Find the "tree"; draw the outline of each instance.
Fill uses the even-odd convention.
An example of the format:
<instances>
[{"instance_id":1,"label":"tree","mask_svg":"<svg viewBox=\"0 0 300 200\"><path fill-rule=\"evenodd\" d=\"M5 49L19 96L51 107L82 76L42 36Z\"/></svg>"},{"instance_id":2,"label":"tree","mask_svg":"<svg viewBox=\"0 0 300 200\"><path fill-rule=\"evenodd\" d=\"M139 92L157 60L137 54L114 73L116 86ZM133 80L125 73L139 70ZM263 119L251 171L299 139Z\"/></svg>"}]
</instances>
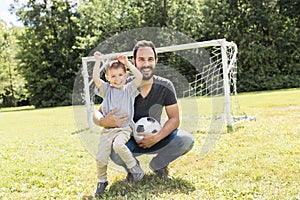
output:
<instances>
[{"instance_id":1,"label":"tree","mask_svg":"<svg viewBox=\"0 0 300 200\"><path fill-rule=\"evenodd\" d=\"M198 35L197 29L201 15L199 12L199 7L200 5L198 0L162 0L140 0L136 1L124 0L94 0L92 1L85 2L80 6L78 11L79 15L80 33L77 38L77 48L90 52L94 48L101 42L118 33L138 28L157 27L166 27L170 29L179 31L191 37Z\"/></svg>"},{"instance_id":2,"label":"tree","mask_svg":"<svg viewBox=\"0 0 300 200\"><path fill-rule=\"evenodd\" d=\"M71 95L75 76L81 64L80 58L93 50L101 42L121 32L137 28L148 27L168 27L180 31L184 31L189 35L197 34L194 27L199 18L198 12L197 8L198 4L196 0L191 0L187 1L179 0L174 1L168 0L161 1L157 0L134 1L126 0L102 0L82 1L82 4L76 9L64 0L41 0L43 1L30 0L24 5L16 9L18 0L15 0L15 10L25 27L25 31L19 38L20 51L17 56L20 61L19 71L25 78L27 83L26 87L30 95L30 102L37 107L43 107L65 105L71 104ZM121 44L119 49L118 44L113 44L114 50L116 51L127 44ZM111 52L112 48L106 48L107 53ZM135 42L132 39L130 46Z\"/></svg>"},{"instance_id":3,"label":"tree","mask_svg":"<svg viewBox=\"0 0 300 200\"><path fill-rule=\"evenodd\" d=\"M15 106L23 100L26 100L26 92L24 88L24 78L17 73L17 61L15 57L17 51L16 40L17 42L16 36L22 29L14 27L9 28L4 21L0 21L0 78L1 82L0 89L0 105L7 107Z\"/></svg>"},{"instance_id":4,"label":"tree","mask_svg":"<svg viewBox=\"0 0 300 200\"><path fill-rule=\"evenodd\" d=\"M294 74L300 73L299 62L299 28L296 18L291 18L291 16L298 16L295 6L299 4L286 0L283 5L279 5L281 1L271 0L228 0L224 1L220 0L209 0L204 2L202 12L204 16L201 26L204 39L221 38L226 38L227 40L236 42L239 49L238 61L239 71L238 73L239 91L247 91L273 89L295 87L300 87L300 77ZM292 13L287 14L283 11L291 6L294 8Z\"/></svg>"},{"instance_id":5,"label":"tree","mask_svg":"<svg viewBox=\"0 0 300 200\"><path fill-rule=\"evenodd\" d=\"M195 0L172 0L151 0L139 1L121 0L117 1L105 0L95 0L83 3L78 10L79 16L80 34L77 38L77 42L76 47L87 53L92 53L96 49L104 53L127 51L131 50L137 39L147 39L148 32L142 31L152 27L161 27L161 31L154 33L157 38L164 38L164 41L155 41L156 46L161 46L172 45L191 42L195 42L195 40L184 41L177 38L183 39L182 35L173 36L168 38L170 41L166 41L162 34L164 29L168 29L174 32L181 32L191 38L196 35L200 34L197 29L201 16L199 13L199 1ZM191 77L195 72L195 71L187 69L183 72L184 69L180 66L180 61L172 56L168 57L160 57L160 62L173 62L172 66L176 68L186 75ZM111 37L133 29L139 29L138 34L133 33L125 35L127 38L118 42L109 40ZM97 49L99 44L102 44L103 48ZM106 45L102 43L106 41ZM173 63L177 61L177 65Z\"/></svg>"},{"instance_id":6,"label":"tree","mask_svg":"<svg viewBox=\"0 0 300 200\"><path fill-rule=\"evenodd\" d=\"M77 34L76 13L73 7L65 1L61 0L51 0L37 1L31 0L17 11L18 16L25 26L25 31L19 38L20 51L17 56L20 60L20 71L24 76L27 82L26 87L30 94L30 102L37 107L46 107L64 105L71 105L71 98L72 88L74 81L75 73L78 69L80 64L79 53L72 47L75 43Z\"/></svg>"},{"instance_id":7,"label":"tree","mask_svg":"<svg viewBox=\"0 0 300 200\"><path fill-rule=\"evenodd\" d=\"M169 29L178 31L192 38L190 41L179 41L171 37L163 41L156 40L156 45L185 43L193 41L200 41L223 38L237 43L239 49L238 60L239 69L238 73L239 91L247 91L293 87L299 87L300 79L298 75L300 71L299 63L299 3L289 0L278 1L274 0L158 0L98 0L82 1L78 8L69 4L67 0L30 0L20 8L15 9L20 19L24 24L24 31L19 38L19 52L17 58L21 60L18 68L26 80L31 103L37 107L43 107L65 105L71 104L71 95L75 76L81 65L80 58L94 52L98 45L105 43L103 49L99 49L104 53L119 52L123 50L129 51L139 37L141 40L144 35L143 28L159 27L163 30ZM188 67L184 70L180 65L183 61L171 54L159 60L163 62L176 62L180 64L171 65L192 80L194 71ZM128 35L127 39L116 43L110 38L127 31L138 28L142 31L137 35ZM160 34L163 32L157 32L157 38L166 39Z\"/></svg>"}]
</instances>

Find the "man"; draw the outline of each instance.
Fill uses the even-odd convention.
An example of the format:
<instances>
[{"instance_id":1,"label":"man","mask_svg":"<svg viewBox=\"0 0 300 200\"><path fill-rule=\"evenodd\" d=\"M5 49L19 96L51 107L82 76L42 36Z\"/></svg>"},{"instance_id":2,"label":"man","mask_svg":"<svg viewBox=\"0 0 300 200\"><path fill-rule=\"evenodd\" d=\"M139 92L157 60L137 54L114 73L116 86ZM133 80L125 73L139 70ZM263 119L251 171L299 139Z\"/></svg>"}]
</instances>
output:
<instances>
[{"instance_id":1,"label":"man","mask_svg":"<svg viewBox=\"0 0 300 200\"><path fill-rule=\"evenodd\" d=\"M192 135L182 130L177 129L180 123L178 106L175 89L171 81L167 79L154 75L155 68L158 60L154 44L150 41L138 41L133 50L133 56L132 61L136 67L140 70L143 76L143 80L141 86L141 93L135 98L134 117L135 122L141 118L150 116L160 121L162 110L164 106L168 119L160 131L154 134L145 132L139 134L144 138L136 142L133 137L126 144L135 157L144 154L157 154L150 162L149 166L152 171L162 178L169 178L168 173L168 164L192 149L194 142ZM114 110L105 117L101 116L100 108L94 115L94 123L103 127L117 127L123 125L128 119L127 115L114 116L115 110ZM113 150L110 157L115 163L124 167L127 172L126 182L130 183L134 182L133 176L128 170L118 155Z\"/></svg>"}]
</instances>

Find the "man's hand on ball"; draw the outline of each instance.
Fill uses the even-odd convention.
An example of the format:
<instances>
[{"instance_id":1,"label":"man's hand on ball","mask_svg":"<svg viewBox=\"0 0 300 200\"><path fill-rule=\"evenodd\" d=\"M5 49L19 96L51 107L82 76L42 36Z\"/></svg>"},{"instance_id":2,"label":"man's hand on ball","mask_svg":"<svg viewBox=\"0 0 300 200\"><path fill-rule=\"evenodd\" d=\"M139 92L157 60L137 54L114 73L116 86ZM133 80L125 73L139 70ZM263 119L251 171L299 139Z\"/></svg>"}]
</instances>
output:
<instances>
[{"instance_id":1,"label":"man's hand on ball","mask_svg":"<svg viewBox=\"0 0 300 200\"><path fill-rule=\"evenodd\" d=\"M149 148L156 144L159 140L158 139L157 134L154 134L145 132L141 132L136 135L141 136L144 138L142 139L137 141L138 146L144 148Z\"/></svg>"}]
</instances>

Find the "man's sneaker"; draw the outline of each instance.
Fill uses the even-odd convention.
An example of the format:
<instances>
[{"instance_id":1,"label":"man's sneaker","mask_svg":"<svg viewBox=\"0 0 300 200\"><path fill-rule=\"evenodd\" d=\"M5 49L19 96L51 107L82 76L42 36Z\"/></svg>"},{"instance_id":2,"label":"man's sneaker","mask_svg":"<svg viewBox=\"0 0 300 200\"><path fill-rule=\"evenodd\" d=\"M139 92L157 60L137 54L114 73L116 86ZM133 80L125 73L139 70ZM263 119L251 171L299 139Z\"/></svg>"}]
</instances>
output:
<instances>
[{"instance_id":1,"label":"man's sneaker","mask_svg":"<svg viewBox=\"0 0 300 200\"><path fill-rule=\"evenodd\" d=\"M169 174L169 170L168 167L164 167L166 168L159 169L154 171L155 174L160 178L167 179L171 179L171 177L167 174Z\"/></svg>"},{"instance_id":2,"label":"man's sneaker","mask_svg":"<svg viewBox=\"0 0 300 200\"><path fill-rule=\"evenodd\" d=\"M104 182L98 182L97 187L95 194L96 197L99 196L104 193L104 191L108 184L108 181Z\"/></svg>"},{"instance_id":3,"label":"man's sneaker","mask_svg":"<svg viewBox=\"0 0 300 200\"><path fill-rule=\"evenodd\" d=\"M135 182L139 181L143 178L144 174L144 173L140 166L138 165L140 164L136 164L135 166L130 169L129 168L129 173L128 172L127 176L131 176L129 174L131 174L133 178L133 182ZM126 178L127 180L127 177Z\"/></svg>"}]
</instances>

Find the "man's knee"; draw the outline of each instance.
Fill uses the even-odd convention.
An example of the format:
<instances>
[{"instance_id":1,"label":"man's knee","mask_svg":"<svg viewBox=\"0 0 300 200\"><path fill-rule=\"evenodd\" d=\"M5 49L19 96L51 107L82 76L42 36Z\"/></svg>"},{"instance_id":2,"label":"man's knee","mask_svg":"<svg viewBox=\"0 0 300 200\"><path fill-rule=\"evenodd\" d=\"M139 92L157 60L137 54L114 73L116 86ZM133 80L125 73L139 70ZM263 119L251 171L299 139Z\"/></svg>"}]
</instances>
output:
<instances>
[{"instance_id":1,"label":"man's knee","mask_svg":"<svg viewBox=\"0 0 300 200\"><path fill-rule=\"evenodd\" d=\"M193 148L194 144L194 137L189 133L183 130L178 130L178 131L177 135L180 142L180 145L183 151L183 155L184 154L188 152Z\"/></svg>"}]
</instances>

